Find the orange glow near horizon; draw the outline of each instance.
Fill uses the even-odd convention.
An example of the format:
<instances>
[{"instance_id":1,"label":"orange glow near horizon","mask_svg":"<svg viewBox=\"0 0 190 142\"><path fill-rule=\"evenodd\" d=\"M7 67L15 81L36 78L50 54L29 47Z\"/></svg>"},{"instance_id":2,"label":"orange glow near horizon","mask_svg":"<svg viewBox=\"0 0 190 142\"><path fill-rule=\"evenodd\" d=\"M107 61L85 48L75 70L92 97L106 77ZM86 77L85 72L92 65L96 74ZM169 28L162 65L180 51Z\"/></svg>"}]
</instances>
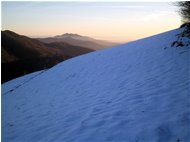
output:
<instances>
[{"instance_id":1,"label":"orange glow near horizon","mask_svg":"<svg viewBox=\"0 0 190 142\"><path fill-rule=\"evenodd\" d=\"M145 2L141 3L123 2L82 2L2 2L2 30L11 30L20 34L32 37L46 37L58 35L66 33L76 33L82 35L104 40L108 40L116 42L126 42L146 37L174 29L179 27L181 23L180 18L176 11L176 8L169 3L160 2L158 3Z\"/></svg>"}]
</instances>

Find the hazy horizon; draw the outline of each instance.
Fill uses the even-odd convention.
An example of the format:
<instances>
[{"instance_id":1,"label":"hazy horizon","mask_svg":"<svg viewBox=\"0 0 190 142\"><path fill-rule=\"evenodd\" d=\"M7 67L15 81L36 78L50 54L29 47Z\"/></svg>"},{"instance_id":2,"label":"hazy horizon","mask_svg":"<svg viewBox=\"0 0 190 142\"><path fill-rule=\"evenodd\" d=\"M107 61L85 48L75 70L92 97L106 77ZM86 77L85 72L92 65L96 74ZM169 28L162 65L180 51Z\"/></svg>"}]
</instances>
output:
<instances>
[{"instance_id":1,"label":"hazy horizon","mask_svg":"<svg viewBox=\"0 0 190 142\"><path fill-rule=\"evenodd\" d=\"M177 12L177 8L170 2L10 2L2 2L2 30L11 30L18 33L31 37L46 37L64 34L65 33L75 33L80 35L87 36L98 39L114 41L115 42L125 42L134 40L146 37L174 29L179 27L181 23L180 18Z\"/></svg>"}]
</instances>

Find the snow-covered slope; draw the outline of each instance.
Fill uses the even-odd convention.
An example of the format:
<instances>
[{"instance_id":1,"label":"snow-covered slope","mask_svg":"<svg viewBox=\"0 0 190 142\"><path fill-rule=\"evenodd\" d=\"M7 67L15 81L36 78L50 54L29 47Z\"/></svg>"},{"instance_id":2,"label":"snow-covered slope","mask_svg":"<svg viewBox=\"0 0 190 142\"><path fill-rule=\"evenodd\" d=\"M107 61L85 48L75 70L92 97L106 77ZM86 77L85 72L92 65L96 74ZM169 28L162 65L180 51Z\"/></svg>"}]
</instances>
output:
<instances>
[{"instance_id":1,"label":"snow-covered slope","mask_svg":"<svg viewBox=\"0 0 190 142\"><path fill-rule=\"evenodd\" d=\"M172 43L177 40L179 35L184 29L182 28L133 42L109 49L103 50L80 56L63 62L44 72L33 74L30 79L30 75L26 76L28 81L23 82L24 77L2 84L2 141L7 142L11 141L16 142L87 142L146 142L190 142L190 49L189 44L186 44L182 47L171 47ZM188 39L182 38L181 41L188 43Z\"/></svg>"}]
</instances>

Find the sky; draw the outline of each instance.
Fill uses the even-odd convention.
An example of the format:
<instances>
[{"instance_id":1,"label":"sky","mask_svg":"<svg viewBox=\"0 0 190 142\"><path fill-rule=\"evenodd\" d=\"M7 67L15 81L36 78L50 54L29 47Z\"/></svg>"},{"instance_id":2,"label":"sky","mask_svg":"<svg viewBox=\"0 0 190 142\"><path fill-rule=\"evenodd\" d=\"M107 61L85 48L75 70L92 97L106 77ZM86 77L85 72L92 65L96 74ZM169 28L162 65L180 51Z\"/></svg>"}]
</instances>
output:
<instances>
[{"instance_id":1,"label":"sky","mask_svg":"<svg viewBox=\"0 0 190 142\"><path fill-rule=\"evenodd\" d=\"M88 36L99 39L115 41L116 42L126 42L146 37L177 28L181 25L181 19L178 13L177 14L177 9L172 2L33 2L17 2L4 1L2 4L2 30L11 30L19 34L22 34L31 37L46 37L64 34L65 33L76 33L81 35Z\"/></svg>"}]
</instances>

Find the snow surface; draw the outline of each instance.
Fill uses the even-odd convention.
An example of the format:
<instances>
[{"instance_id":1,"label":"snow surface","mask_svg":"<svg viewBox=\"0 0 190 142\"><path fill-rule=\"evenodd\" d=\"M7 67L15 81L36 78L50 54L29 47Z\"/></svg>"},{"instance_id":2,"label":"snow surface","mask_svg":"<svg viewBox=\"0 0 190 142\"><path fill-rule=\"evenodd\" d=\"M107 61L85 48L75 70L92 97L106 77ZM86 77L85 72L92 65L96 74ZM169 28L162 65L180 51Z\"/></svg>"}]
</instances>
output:
<instances>
[{"instance_id":1,"label":"snow surface","mask_svg":"<svg viewBox=\"0 0 190 142\"><path fill-rule=\"evenodd\" d=\"M177 35L183 31L182 28L112 48L98 51L84 55L65 61L46 71L33 78L33 74L28 76L22 77L22 80L26 78L32 78L24 83L20 83L21 78L9 82L2 85L2 142L88 142L169 142L190 142L190 49L188 46L180 47L171 47L172 42L177 39ZM18 84L23 84L16 88Z\"/></svg>"},{"instance_id":2,"label":"snow surface","mask_svg":"<svg viewBox=\"0 0 190 142\"><path fill-rule=\"evenodd\" d=\"M13 91L27 82L28 82L32 79L36 77L45 71L46 70L41 70L43 71L39 71L29 74L23 76L13 80L7 82L2 85L2 94L6 94L12 91Z\"/></svg>"}]
</instances>

